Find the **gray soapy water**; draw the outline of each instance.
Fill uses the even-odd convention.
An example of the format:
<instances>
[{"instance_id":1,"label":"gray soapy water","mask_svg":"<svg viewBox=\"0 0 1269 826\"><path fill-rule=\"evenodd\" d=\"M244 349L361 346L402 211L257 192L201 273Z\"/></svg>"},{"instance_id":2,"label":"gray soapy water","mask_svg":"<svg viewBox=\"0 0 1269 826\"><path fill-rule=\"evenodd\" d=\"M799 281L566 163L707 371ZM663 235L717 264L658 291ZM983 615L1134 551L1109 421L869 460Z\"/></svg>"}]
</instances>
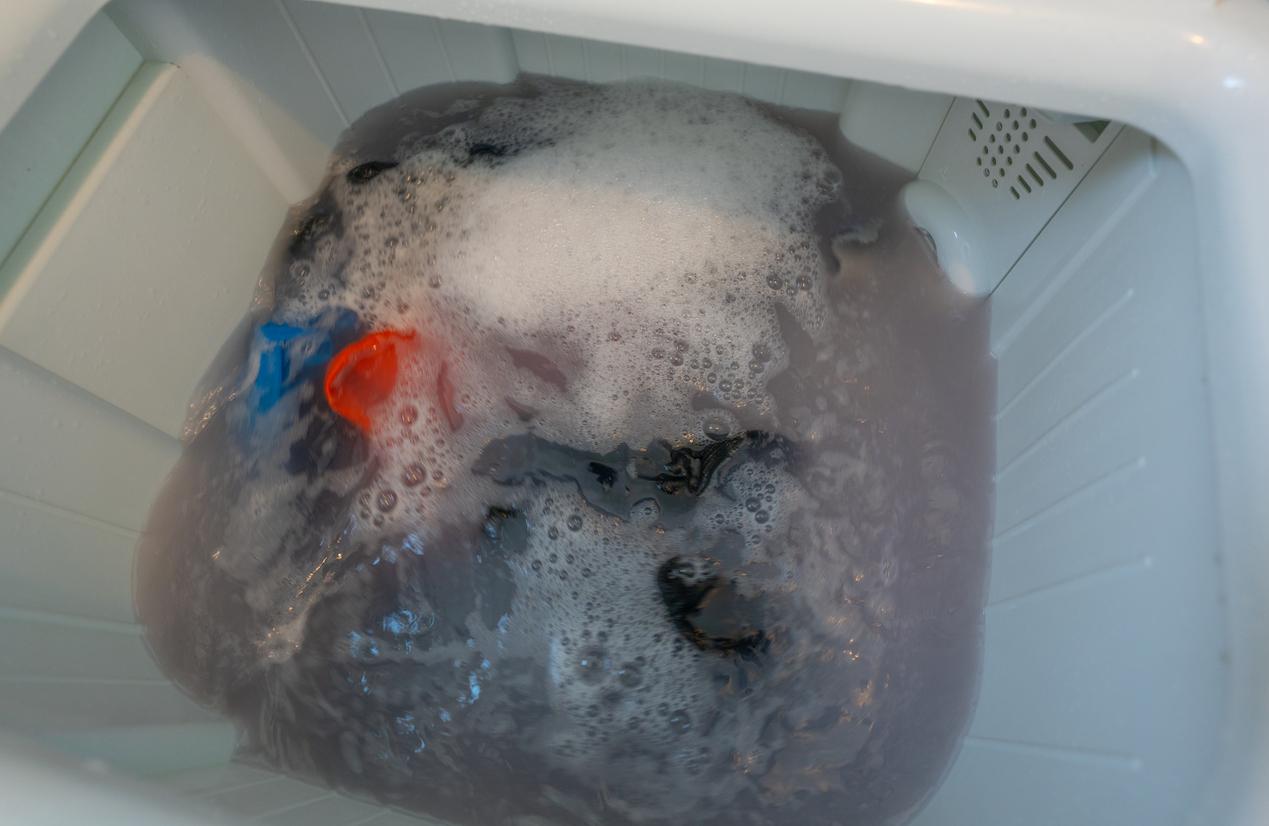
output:
<instances>
[{"instance_id":1,"label":"gray soapy water","mask_svg":"<svg viewBox=\"0 0 1269 826\"><path fill-rule=\"evenodd\" d=\"M987 353L985 307L954 294L894 204L900 175L845 145L829 117L758 106L740 98L654 83L599 87L528 79L508 87L456 87L415 92L370 114L345 137L322 193L289 221L263 281L258 305L211 371L191 417L187 449L154 508L138 554L136 605L158 663L193 696L239 723L241 759L462 824L900 822L924 800L947 768L972 707L979 660L990 490L992 365ZM323 351L379 328L413 329L426 344L403 362L397 388L368 434L332 414L320 391ZM291 351L285 393L262 403L258 327L265 320L304 332Z\"/></svg>"}]
</instances>

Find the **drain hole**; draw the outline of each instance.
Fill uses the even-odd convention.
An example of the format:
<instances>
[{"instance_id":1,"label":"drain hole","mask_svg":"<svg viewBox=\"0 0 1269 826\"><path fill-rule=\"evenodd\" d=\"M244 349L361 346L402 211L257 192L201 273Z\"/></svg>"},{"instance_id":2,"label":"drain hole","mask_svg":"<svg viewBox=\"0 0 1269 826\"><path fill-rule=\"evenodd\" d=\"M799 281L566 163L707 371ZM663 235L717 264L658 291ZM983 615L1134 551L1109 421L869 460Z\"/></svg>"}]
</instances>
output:
<instances>
[{"instance_id":1,"label":"drain hole","mask_svg":"<svg viewBox=\"0 0 1269 826\"><path fill-rule=\"evenodd\" d=\"M1051 149L1054 154L1068 170L1073 170L1073 164L1050 137L1046 136L1044 139L1045 144Z\"/></svg>"},{"instance_id":2,"label":"drain hole","mask_svg":"<svg viewBox=\"0 0 1269 826\"><path fill-rule=\"evenodd\" d=\"M1016 200L1020 200L1020 195L1015 187L1010 187L1010 192Z\"/></svg>"},{"instance_id":3,"label":"drain hole","mask_svg":"<svg viewBox=\"0 0 1269 826\"><path fill-rule=\"evenodd\" d=\"M977 135L973 129L969 129L968 134L972 141L977 141Z\"/></svg>"},{"instance_id":4,"label":"drain hole","mask_svg":"<svg viewBox=\"0 0 1269 826\"><path fill-rule=\"evenodd\" d=\"M1022 176L1020 175L1018 179L1019 184L1024 188L1027 193L1031 193L1033 190L1032 188Z\"/></svg>"},{"instance_id":5,"label":"drain hole","mask_svg":"<svg viewBox=\"0 0 1269 826\"><path fill-rule=\"evenodd\" d=\"M1038 186L1043 186L1044 182L1040 175L1036 171L1029 162L1025 167L1026 171L1030 174Z\"/></svg>"},{"instance_id":6,"label":"drain hole","mask_svg":"<svg viewBox=\"0 0 1269 826\"><path fill-rule=\"evenodd\" d=\"M976 99L976 102L984 117L990 117L990 112L988 108L981 99Z\"/></svg>"},{"instance_id":7,"label":"drain hole","mask_svg":"<svg viewBox=\"0 0 1269 826\"><path fill-rule=\"evenodd\" d=\"M976 162L979 167L983 166L982 165L982 161L981 157L977 158L976 157Z\"/></svg>"},{"instance_id":8,"label":"drain hole","mask_svg":"<svg viewBox=\"0 0 1269 826\"><path fill-rule=\"evenodd\" d=\"M1022 132L1022 139L1024 142L1029 140L1029 135L1026 131Z\"/></svg>"},{"instance_id":9,"label":"drain hole","mask_svg":"<svg viewBox=\"0 0 1269 826\"><path fill-rule=\"evenodd\" d=\"M997 179L992 179L991 183L992 183L993 188L998 188L999 182Z\"/></svg>"},{"instance_id":10,"label":"drain hole","mask_svg":"<svg viewBox=\"0 0 1269 826\"><path fill-rule=\"evenodd\" d=\"M1045 159L1041 156L1039 152L1035 152L1034 157L1052 179L1056 179L1057 175L1055 171Z\"/></svg>"},{"instance_id":11,"label":"drain hole","mask_svg":"<svg viewBox=\"0 0 1269 826\"><path fill-rule=\"evenodd\" d=\"M971 113L971 117L975 124L979 129L983 129L983 121L979 117L977 113Z\"/></svg>"}]
</instances>

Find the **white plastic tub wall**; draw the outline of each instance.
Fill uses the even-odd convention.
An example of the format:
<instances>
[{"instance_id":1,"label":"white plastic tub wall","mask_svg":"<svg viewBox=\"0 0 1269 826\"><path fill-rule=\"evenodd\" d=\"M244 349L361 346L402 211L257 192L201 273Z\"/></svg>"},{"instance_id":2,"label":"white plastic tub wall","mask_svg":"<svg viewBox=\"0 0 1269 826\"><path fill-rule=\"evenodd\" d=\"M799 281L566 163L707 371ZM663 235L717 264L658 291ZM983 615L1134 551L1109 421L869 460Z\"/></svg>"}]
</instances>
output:
<instances>
[{"instance_id":1,"label":"white plastic tub wall","mask_svg":"<svg viewBox=\"0 0 1269 826\"><path fill-rule=\"evenodd\" d=\"M230 762L231 727L193 705L160 676L144 651L130 608L130 555L151 499L176 457L183 408L196 380L244 310L285 205L311 194L336 136L367 108L417 86L456 79L508 81L521 70L600 81L652 75L840 113L851 138L916 171L956 94L1087 113L1129 122L991 295L992 349L998 361L996 519L981 698L962 751L919 824L1250 824L1268 821L1266 701L1266 450L1269 259L1258 228L1269 221L1261 140L1269 128L1269 8L1258 2L995 3L858 1L825 8L809 0L736 9L736 3L384 0L359 6L291 0L117 0L26 0L0 12L0 547L0 716L5 816L16 822L176 822L174 812L220 811L269 823L389 823L405 817Z\"/></svg>"}]
</instances>

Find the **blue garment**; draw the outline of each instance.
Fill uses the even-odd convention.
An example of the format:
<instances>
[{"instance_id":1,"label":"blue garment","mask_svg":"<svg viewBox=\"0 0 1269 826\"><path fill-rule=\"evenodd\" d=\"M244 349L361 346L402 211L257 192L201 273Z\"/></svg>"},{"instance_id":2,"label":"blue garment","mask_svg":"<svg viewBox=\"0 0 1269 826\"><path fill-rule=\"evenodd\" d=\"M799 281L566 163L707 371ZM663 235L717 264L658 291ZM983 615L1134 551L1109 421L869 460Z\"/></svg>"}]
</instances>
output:
<instances>
[{"instance_id":1,"label":"blue garment","mask_svg":"<svg viewBox=\"0 0 1269 826\"><path fill-rule=\"evenodd\" d=\"M254 336L251 351L257 363L256 375L250 391L249 408L255 414L266 414L285 396L301 385L327 364L334 354L336 345L352 339L356 331L358 317L351 310L340 309L322 313L303 326L268 321L260 325Z\"/></svg>"}]
</instances>

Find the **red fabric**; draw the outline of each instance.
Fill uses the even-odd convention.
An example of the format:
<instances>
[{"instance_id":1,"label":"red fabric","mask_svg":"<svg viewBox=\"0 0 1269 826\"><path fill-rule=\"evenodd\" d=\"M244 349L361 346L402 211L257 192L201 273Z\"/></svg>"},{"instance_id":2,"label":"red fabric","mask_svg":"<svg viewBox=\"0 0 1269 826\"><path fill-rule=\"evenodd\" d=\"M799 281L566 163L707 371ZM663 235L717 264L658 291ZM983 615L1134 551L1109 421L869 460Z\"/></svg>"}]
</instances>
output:
<instances>
[{"instance_id":1,"label":"red fabric","mask_svg":"<svg viewBox=\"0 0 1269 826\"><path fill-rule=\"evenodd\" d=\"M342 349L331 361L326 372L324 385L327 401L334 412L367 431L372 428L371 410L390 396L396 384L399 366L398 351L412 344L415 337L414 332L401 332L388 330L369 334Z\"/></svg>"}]
</instances>

